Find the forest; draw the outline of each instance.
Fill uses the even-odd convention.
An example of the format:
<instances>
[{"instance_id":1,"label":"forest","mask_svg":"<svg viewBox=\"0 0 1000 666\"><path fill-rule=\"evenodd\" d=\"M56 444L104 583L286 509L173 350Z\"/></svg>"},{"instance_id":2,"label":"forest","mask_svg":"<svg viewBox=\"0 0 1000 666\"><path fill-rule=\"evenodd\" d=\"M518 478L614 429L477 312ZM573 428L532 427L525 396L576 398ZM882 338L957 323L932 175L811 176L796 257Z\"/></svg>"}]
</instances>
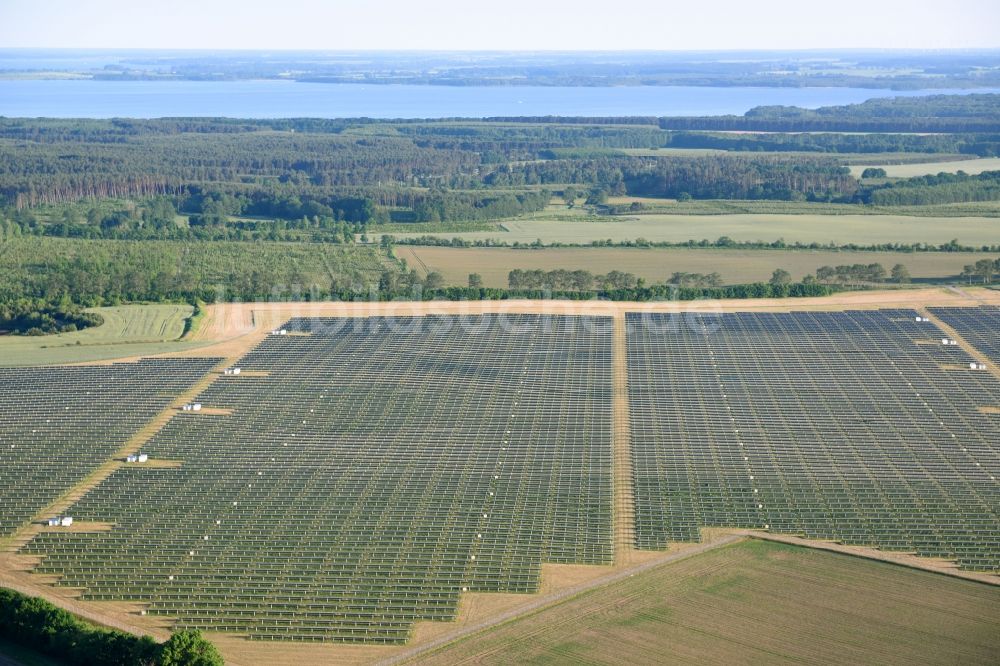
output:
<instances>
[{"instance_id":1,"label":"forest","mask_svg":"<svg viewBox=\"0 0 1000 666\"><path fill-rule=\"evenodd\" d=\"M938 95L911 97L878 98L857 104L810 109L776 106L754 107L741 116L685 117L660 118L659 127L668 130L709 130L787 132L934 132L963 133L1000 132L999 96L991 92L966 95Z\"/></svg>"},{"instance_id":2,"label":"forest","mask_svg":"<svg viewBox=\"0 0 1000 666\"><path fill-rule=\"evenodd\" d=\"M624 270L596 276L585 270L553 273L513 272L508 289L447 286L435 271L420 278L416 272L372 246L332 246L324 244L270 243L79 240L55 238L19 237L6 239L0 247L0 315L12 319L27 313L43 313L61 308L70 313L78 312L76 305L93 306L152 301L196 302L341 300L346 301L389 300L548 298L631 300L718 298L819 296L840 289L843 285L813 281L806 284L722 285L710 275L676 274L665 284L648 285Z\"/></svg>"},{"instance_id":3,"label":"forest","mask_svg":"<svg viewBox=\"0 0 1000 666\"><path fill-rule=\"evenodd\" d=\"M539 210L546 198L536 190L549 185L575 184L614 194L706 198L850 199L858 187L836 156L842 153L905 152L996 155L1000 130L1000 94L875 100L858 105L810 110L783 108L752 109L740 121L788 122L781 131L802 132L815 128L800 123L843 123L838 129L865 131L858 123L879 122L883 134L726 134L692 131L686 119L590 119L591 125L575 119L510 119L503 121L244 120L222 119L104 120L0 119L0 202L9 209L20 210L46 204L84 199L170 197L175 210L209 226L218 215L276 217L288 220L316 217L359 225L389 220L427 221L499 219ZM673 148L731 149L739 154L685 156L649 153L644 157L626 155L623 150ZM914 135L923 121L950 122L948 134ZM729 117L711 119L716 129L748 129L724 126ZM661 130L661 126L687 123L680 131Z\"/></svg>"},{"instance_id":4,"label":"forest","mask_svg":"<svg viewBox=\"0 0 1000 666\"><path fill-rule=\"evenodd\" d=\"M85 306L116 305L125 302L161 301L310 300L353 289L365 293L388 270L398 273L402 271L374 247L297 243L271 243L86 240L54 238L12 237L0 243L0 303L11 303L24 299L53 304L68 302Z\"/></svg>"},{"instance_id":5,"label":"forest","mask_svg":"<svg viewBox=\"0 0 1000 666\"><path fill-rule=\"evenodd\" d=\"M1000 171L989 171L976 175L969 175L961 172L953 174L947 173L915 177L865 188L860 198L863 202L878 205L917 205L950 203L976 201L995 201L1000 199Z\"/></svg>"},{"instance_id":6,"label":"forest","mask_svg":"<svg viewBox=\"0 0 1000 666\"><path fill-rule=\"evenodd\" d=\"M748 134L678 131L670 133L668 146L674 148L707 149L734 151L772 151L776 152L795 151L825 153L926 153L965 154L986 157L1000 155L1000 133L917 134L895 133L810 133L804 132L777 134L771 133Z\"/></svg>"},{"instance_id":7,"label":"forest","mask_svg":"<svg viewBox=\"0 0 1000 666\"><path fill-rule=\"evenodd\" d=\"M647 202L608 203L621 196L681 202L692 200L801 202L805 205L910 206L1000 201L1000 172L891 178L875 168L859 181L848 170L848 155L895 153L993 155L1000 140L1000 94L878 99L855 105L808 110L784 107L757 108L738 118L515 118L426 120L318 119L261 120L200 118L78 120L0 118L0 331L45 334L94 324L79 308L120 302L346 298L505 297L548 290L578 296L656 298L666 286L645 285L623 270L594 276L585 269L561 273L512 274L508 291L447 287L433 271L422 278L393 258L391 233L403 229L495 229L497 223L559 208L571 214L579 206L590 218L642 214ZM759 293L758 289L719 286L710 273L673 276L671 289L729 289L732 294ZM715 247L784 249L781 239L742 245L722 238L705 242ZM964 248L956 242L940 246L907 244L903 238L893 249L950 251ZM803 289L842 287L853 279L819 280ZM406 243L454 244L437 238L412 236ZM801 288L779 283L767 286L779 295ZM731 134L729 129L787 133ZM646 246L640 239L622 245Z\"/></svg>"},{"instance_id":8,"label":"forest","mask_svg":"<svg viewBox=\"0 0 1000 666\"><path fill-rule=\"evenodd\" d=\"M613 194L666 197L772 199L851 200L859 187L836 156L842 153L902 152L996 154L1000 130L1000 94L874 100L857 105L809 110L782 107L753 109L730 128L728 116L699 125L695 119L591 119L510 119L502 121L243 120L223 119L101 120L0 119L0 205L16 210L81 199L170 197L176 212L190 216L194 226L212 226L221 216L259 216L294 220L317 218L354 224L370 224L393 219L405 221L493 220L536 211L545 205L544 187L572 184ZM867 131L863 123L876 122L885 134L720 134L689 129L776 129L770 125L750 127L756 122L781 123L780 131L801 132L817 129ZM647 151L672 147L735 150L734 154L680 155ZM624 154L631 149L647 150L645 157ZM930 130L919 123L948 123ZM915 136L918 131L958 132Z\"/></svg>"},{"instance_id":9,"label":"forest","mask_svg":"<svg viewBox=\"0 0 1000 666\"><path fill-rule=\"evenodd\" d=\"M100 326L104 320L99 314L84 311L64 296L59 304L50 304L44 299L31 299L23 298L0 301L0 334L40 335L71 332L92 326Z\"/></svg>"},{"instance_id":10,"label":"forest","mask_svg":"<svg viewBox=\"0 0 1000 666\"><path fill-rule=\"evenodd\" d=\"M177 631L164 643L158 643L149 636L139 636L90 624L41 598L28 596L7 588L0 588L0 637L25 646L36 652L58 659L58 663L85 666L124 666L128 665L165 666L222 666L223 660L216 648L196 631Z\"/></svg>"}]
</instances>

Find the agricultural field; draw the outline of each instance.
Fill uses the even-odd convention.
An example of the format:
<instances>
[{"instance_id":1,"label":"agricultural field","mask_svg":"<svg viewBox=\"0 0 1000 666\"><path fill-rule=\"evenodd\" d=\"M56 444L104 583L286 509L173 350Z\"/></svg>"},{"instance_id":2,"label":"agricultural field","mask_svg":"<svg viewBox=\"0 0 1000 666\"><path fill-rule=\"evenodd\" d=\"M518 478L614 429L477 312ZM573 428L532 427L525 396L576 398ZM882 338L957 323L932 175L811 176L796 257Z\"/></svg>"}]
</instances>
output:
<instances>
[{"instance_id":1,"label":"agricultural field","mask_svg":"<svg viewBox=\"0 0 1000 666\"><path fill-rule=\"evenodd\" d=\"M841 215L746 214L690 215L650 214L638 216L574 220L521 219L504 222L496 232L432 233L428 235L446 239L457 238L471 242L491 240L527 244L540 240L544 243L588 244L608 240L618 242L645 239L652 242L683 242L706 239L713 241L724 236L745 242L785 240L790 243L850 244L917 243L944 244L956 238L962 245L979 246L996 244L1000 234L1000 219L988 217L954 217L947 219L898 215L845 214ZM392 234L401 239L424 236L422 232Z\"/></svg>"},{"instance_id":2,"label":"agricultural field","mask_svg":"<svg viewBox=\"0 0 1000 666\"><path fill-rule=\"evenodd\" d=\"M485 248L457 248L430 246L399 246L394 250L397 256L423 275L430 271L442 273L446 284L464 286L470 273L480 273L486 287L506 287L510 270L586 270L596 274L605 274L614 270L630 272L650 283L663 283L675 272L704 273L718 272L726 285L768 281L775 269L788 270L796 281L824 266L880 263L888 270L898 263L905 265L915 280L951 278L960 274L964 266L991 255L972 253L925 252L921 253L783 250L730 250L671 248L555 248L533 249Z\"/></svg>"},{"instance_id":3,"label":"agricultural field","mask_svg":"<svg viewBox=\"0 0 1000 666\"><path fill-rule=\"evenodd\" d=\"M700 200L678 201L662 198L620 196L608 198L608 203L617 205L639 203L644 207L636 213L625 213L623 217L654 214L683 215L729 215L752 214L779 215L817 215L821 216L844 215L927 217L1000 217L1000 202L967 202L947 204L932 204L908 206L875 206L866 204L756 200ZM600 221L607 221L608 217L591 214L587 208L578 207L569 212L564 205L554 204L542 212L525 215L519 219L562 219ZM567 213L573 213L576 217L567 217Z\"/></svg>"},{"instance_id":4,"label":"agricultural field","mask_svg":"<svg viewBox=\"0 0 1000 666\"><path fill-rule=\"evenodd\" d=\"M41 336L0 335L0 366L60 365L134 356L151 355L197 348L197 343L181 340L186 320L192 315L193 306L182 304L135 304L119 306L92 308L88 310L98 313L105 319L102 325L73 332Z\"/></svg>"},{"instance_id":5,"label":"agricultural field","mask_svg":"<svg viewBox=\"0 0 1000 666\"><path fill-rule=\"evenodd\" d=\"M407 662L424 665L450 664L571 663L607 664L660 662L665 658L681 663L853 663L912 664L937 663L990 664L1000 652L1000 589L989 586L846 556L753 539L664 565L472 636Z\"/></svg>"},{"instance_id":6,"label":"agricultural field","mask_svg":"<svg viewBox=\"0 0 1000 666\"><path fill-rule=\"evenodd\" d=\"M926 153L915 153L911 152L899 153L886 152L880 153L845 153L841 152L819 153L812 151L801 151L787 150L777 151L755 150L731 150L716 148L685 148L668 146L656 148L630 148L620 149L619 153L635 157L689 157L715 155L744 156L752 158L765 156L782 158L795 157L810 158L820 154L835 158L843 164L859 164L881 166L879 160L895 165L940 162L956 162L968 159L972 156L958 154ZM841 135L862 135L866 133L840 132L832 132ZM712 132L719 134L747 134L738 132ZM766 132L749 132L756 136L770 134ZM800 133L790 133L794 136Z\"/></svg>"},{"instance_id":7,"label":"agricultural field","mask_svg":"<svg viewBox=\"0 0 1000 666\"><path fill-rule=\"evenodd\" d=\"M907 178L926 175L935 175L942 172L953 173L960 171L973 175L988 171L1000 170L1000 158L995 157L991 158L985 158L944 161L937 160L931 162L899 164L894 163L878 164L868 164L851 166L851 174L858 178L865 169L873 166L885 169L887 177L894 178Z\"/></svg>"}]
</instances>

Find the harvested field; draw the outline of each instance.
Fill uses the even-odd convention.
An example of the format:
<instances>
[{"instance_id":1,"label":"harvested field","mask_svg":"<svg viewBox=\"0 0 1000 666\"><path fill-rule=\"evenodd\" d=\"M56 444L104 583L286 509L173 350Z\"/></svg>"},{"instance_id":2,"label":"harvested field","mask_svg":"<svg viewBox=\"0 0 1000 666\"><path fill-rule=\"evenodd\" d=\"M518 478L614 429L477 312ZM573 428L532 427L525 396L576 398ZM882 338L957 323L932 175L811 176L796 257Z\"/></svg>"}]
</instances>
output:
<instances>
[{"instance_id":1,"label":"harvested field","mask_svg":"<svg viewBox=\"0 0 1000 666\"><path fill-rule=\"evenodd\" d=\"M1000 238L1000 219L987 217L951 217L944 224L940 218L897 215L872 215L760 214L684 215L658 214L615 217L606 221L525 219L503 222L506 231L426 234L422 232L395 234L399 239L428 235L448 239L456 237L470 242L492 240L529 244L533 242L585 244L609 239L615 242L629 241L644 238L650 241L682 243L690 240L715 239L726 236L738 241L757 241L772 242L782 238L787 242L848 244L921 243L941 244L957 238L961 244L977 246L993 244Z\"/></svg>"},{"instance_id":2,"label":"harvested field","mask_svg":"<svg viewBox=\"0 0 1000 666\"><path fill-rule=\"evenodd\" d=\"M922 163L896 164L860 165L850 167L852 175L859 178L864 169L874 166L885 169L887 177L896 178L906 178L925 175L935 175L942 172L953 173L961 171L974 176L985 171L1000 170L1000 157L948 161L941 161Z\"/></svg>"},{"instance_id":3,"label":"harvested field","mask_svg":"<svg viewBox=\"0 0 1000 666\"><path fill-rule=\"evenodd\" d=\"M1000 648L1000 590L990 586L841 555L761 541L746 541L662 566L471 637L406 663L430 664L585 663L592 664L657 663L667 655L676 662L723 663L994 663Z\"/></svg>"},{"instance_id":4,"label":"harvested field","mask_svg":"<svg viewBox=\"0 0 1000 666\"><path fill-rule=\"evenodd\" d=\"M615 270L633 273L649 282L661 283L667 281L673 272L720 273L725 284L733 284L768 281L776 268L788 270L796 281L822 266L881 263L888 271L897 263L905 264L914 279L954 277L960 274L964 266L989 255L974 253L835 252L831 251L677 249L645 248L551 248L528 250L501 248L457 248L426 246L399 246L395 253L424 276L429 271L441 272L447 285L465 286L469 273L480 273L486 287L507 287L507 275L512 270L587 270L595 274L603 274Z\"/></svg>"}]
</instances>

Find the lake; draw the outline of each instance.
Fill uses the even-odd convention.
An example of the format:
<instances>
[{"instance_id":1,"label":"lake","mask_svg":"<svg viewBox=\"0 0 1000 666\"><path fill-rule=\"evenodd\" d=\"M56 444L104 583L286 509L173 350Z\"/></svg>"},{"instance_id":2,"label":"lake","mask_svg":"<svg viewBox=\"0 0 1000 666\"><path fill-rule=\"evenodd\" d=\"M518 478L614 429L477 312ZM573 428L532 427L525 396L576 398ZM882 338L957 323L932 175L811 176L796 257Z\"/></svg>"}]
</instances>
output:
<instances>
[{"instance_id":1,"label":"lake","mask_svg":"<svg viewBox=\"0 0 1000 666\"><path fill-rule=\"evenodd\" d=\"M221 82L175 81L13 80L0 80L0 117L136 117L231 117L254 118L316 117L426 118L504 116L659 116L740 114L757 105L792 105L810 108L855 103L877 97L910 96L940 93L999 92L995 89L931 91L903 91L845 88L692 87L540 87L518 86L474 87L303 83L277 80L241 80Z\"/></svg>"}]
</instances>

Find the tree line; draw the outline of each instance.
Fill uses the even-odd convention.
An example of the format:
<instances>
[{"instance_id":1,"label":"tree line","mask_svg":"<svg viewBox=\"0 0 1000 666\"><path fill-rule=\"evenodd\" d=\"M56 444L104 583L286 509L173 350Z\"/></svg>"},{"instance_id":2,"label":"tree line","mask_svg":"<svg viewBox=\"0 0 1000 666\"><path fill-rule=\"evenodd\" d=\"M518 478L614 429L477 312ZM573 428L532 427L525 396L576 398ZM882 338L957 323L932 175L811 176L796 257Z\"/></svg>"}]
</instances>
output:
<instances>
[{"instance_id":1,"label":"tree line","mask_svg":"<svg viewBox=\"0 0 1000 666\"><path fill-rule=\"evenodd\" d=\"M204 302L268 300L324 299L346 287L366 290L370 284L377 284L384 271L402 272L376 248L368 246L336 246L327 244L269 243L88 240L53 238L16 237L5 239L0 257L0 303L12 307L20 301L31 302L16 309L58 307L66 303L87 307L145 301Z\"/></svg>"},{"instance_id":2,"label":"tree line","mask_svg":"<svg viewBox=\"0 0 1000 666\"><path fill-rule=\"evenodd\" d=\"M148 636L139 637L119 631L101 628L82 621L70 613L42 599L28 596L6 588L0 588L0 637L69 664L84 666L221 666L224 662L216 648L196 631L182 631L172 634L169 640L161 644Z\"/></svg>"},{"instance_id":3,"label":"tree line","mask_svg":"<svg viewBox=\"0 0 1000 666\"><path fill-rule=\"evenodd\" d=\"M983 284L993 284L1000 273L1000 258L992 260L987 258L983 258L972 264L964 266L961 277L970 283L979 282Z\"/></svg>"},{"instance_id":4,"label":"tree line","mask_svg":"<svg viewBox=\"0 0 1000 666\"><path fill-rule=\"evenodd\" d=\"M499 247L530 250L534 249L566 247L669 248L758 249L820 250L845 251L898 252L916 253L927 252L1000 252L1000 244L973 246L963 245L956 238L940 244L928 243L876 243L872 244L852 243L787 242L783 238L772 241L742 241L724 235L714 240L707 239L680 241L654 241L641 237L616 241L612 239L596 240L580 243L557 241L543 243L539 240L530 243L510 242L497 238L470 240L459 237L448 238L437 235L428 235L399 238L389 234L382 234L391 244L466 248L473 247Z\"/></svg>"},{"instance_id":5,"label":"tree line","mask_svg":"<svg viewBox=\"0 0 1000 666\"><path fill-rule=\"evenodd\" d=\"M609 157L586 159L568 159L511 165L496 169L484 179L491 186L528 186L560 183L586 185L598 190L593 201L599 202L601 194L690 199L715 199L848 200L857 192L858 184L846 167L828 157L780 156L709 155L696 157Z\"/></svg>"},{"instance_id":6,"label":"tree line","mask_svg":"<svg viewBox=\"0 0 1000 666\"><path fill-rule=\"evenodd\" d=\"M938 204L1000 200L1000 171L987 171L973 176L960 171L956 173L940 173L936 175L919 176L875 185L866 186L860 190L858 198L862 203L885 206Z\"/></svg>"},{"instance_id":7,"label":"tree line","mask_svg":"<svg viewBox=\"0 0 1000 666\"><path fill-rule=\"evenodd\" d=\"M812 110L781 107L757 108L738 118L721 117L699 124L691 119L528 119L439 121L174 119L121 120L0 119L0 203L16 209L86 199L170 197L176 209L210 225L218 210L199 211L198 198L210 194L216 202L230 196L241 203L227 214L272 216L288 220L317 217L353 223L378 223L404 211L414 220L493 219L536 209L541 196L508 190L574 184L607 194L717 198L851 200L858 183L834 160L819 153L901 151L995 154L1000 136L1000 94L873 100L863 104ZM622 149L666 146L791 151L796 155L739 155L637 158L621 154ZM861 132L866 122L884 125L878 134L802 134L842 125L845 130ZM741 135L687 131L693 129L774 131L776 122L787 135ZM947 123L930 131L919 123ZM924 136L898 132L946 132Z\"/></svg>"},{"instance_id":8,"label":"tree line","mask_svg":"<svg viewBox=\"0 0 1000 666\"><path fill-rule=\"evenodd\" d=\"M441 275L433 272L422 278L413 270L386 258L389 247L209 242L181 243L166 241L93 241L51 238L11 238L4 241L4 252L0 253L0 313L11 319L22 317L29 330L49 316L54 320L48 330L58 330L71 322L52 313L77 314L78 308L134 302L183 302L351 300L420 300L432 298L481 299L524 297L594 297L631 300L663 297L661 292L629 273L617 271L595 276L583 271L570 275L556 274L540 278L535 274L524 274L506 289L463 288L446 286ZM675 274L672 289L717 289L718 277ZM733 299L743 292L727 291Z\"/></svg>"},{"instance_id":9,"label":"tree line","mask_svg":"<svg viewBox=\"0 0 1000 666\"><path fill-rule=\"evenodd\" d=\"M536 289L511 289L465 286L445 286L429 289L418 287L410 291L389 292L373 290L366 292L345 290L335 294L334 299L341 301L428 301L435 300L464 301L522 299L599 300L641 302L667 300L774 298L788 298L826 296L841 291L844 286L814 282L807 283L772 284L768 282L715 286L680 286L672 284L639 285L605 290L557 290L544 287Z\"/></svg>"},{"instance_id":10,"label":"tree line","mask_svg":"<svg viewBox=\"0 0 1000 666\"><path fill-rule=\"evenodd\" d=\"M514 269L508 273L508 285L511 290L584 291L596 291L607 294L619 291L628 291L647 287L646 281L630 273L613 271L605 275L595 275L588 271L558 269L549 271ZM902 264L896 264L889 273L881 263L823 266L817 269L814 275L807 275L800 283L806 285L848 285L859 286L891 280L902 285L911 281L909 270ZM709 289L724 287L720 273L673 272L661 285L648 285L654 287ZM1000 272L1000 260L985 259L967 268L962 277L974 275L989 283L994 273ZM774 288L782 288L793 284L792 276L788 271L779 268L774 271L768 283ZM470 274L470 287L474 280Z\"/></svg>"},{"instance_id":11,"label":"tree line","mask_svg":"<svg viewBox=\"0 0 1000 666\"><path fill-rule=\"evenodd\" d=\"M550 271L513 269L508 275L508 287L513 290L527 290L589 291L596 290L605 292L644 286L644 281L633 274L615 270L605 274L596 275L586 270L568 270L558 269Z\"/></svg>"},{"instance_id":12,"label":"tree line","mask_svg":"<svg viewBox=\"0 0 1000 666\"><path fill-rule=\"evenodd\" d=\"M983 134L964 133L960 134L846 133L724 133L680 131L669 133L666 146L678 148L707 149L734 151L794 151L828 153L955 153L987 157L1000 155L1000 134L995 133Z\"/></svg>"},{"instance_id":13,"label":"tree line","mask_svg":"<svg viewBox=\"0 0 1000 666\"><path fill-rule=\"evenodd\" d=\"M903 132L1000 133L1000 94L982 94L879 98L856 104L809 109L785 106L764 106L751 109L741 116L687 117L660 118L659 125L662 129L676 130L753 131L782 132Z\"/></svg>"},{"instance_id":14,"label":"tree line","mask_svg":"<svg viewBox=\"0 0 1000 666\"><path fill-rule=\"evenodd\" d=\"M103 317L96 313L83 311L80 307L74 304L64 295L58 303L51 303L44 299L19 298L6 301L0 300L0 333L34 336L57 333L67 333L103 324Z\"/></svg>"},{"instance_id":15,"label":"tree line","mask_svg":"<svg viewBox=\"0 0 1000 666\"><path fill-rule=\"evenodd\" d=\"M350 244L365 231L364 225L388 223L396 214L364 197L328 197L260 192L229 193L195 186L182 195L154 197L137 201L123 200L109 211L107 206L64 205L58 215L43 223L38 212L26 209L0 212L0 231L2 235L29 234L71 238L137 240L233 240L307 241ZM417 193L406 199L413 207L407 219L416 222L444 222L458 220L491 220L522 215L540 210L548 204L552 195L546 190L515 192L452 192L436 189Z\"/></svg>"}]
</instances>

